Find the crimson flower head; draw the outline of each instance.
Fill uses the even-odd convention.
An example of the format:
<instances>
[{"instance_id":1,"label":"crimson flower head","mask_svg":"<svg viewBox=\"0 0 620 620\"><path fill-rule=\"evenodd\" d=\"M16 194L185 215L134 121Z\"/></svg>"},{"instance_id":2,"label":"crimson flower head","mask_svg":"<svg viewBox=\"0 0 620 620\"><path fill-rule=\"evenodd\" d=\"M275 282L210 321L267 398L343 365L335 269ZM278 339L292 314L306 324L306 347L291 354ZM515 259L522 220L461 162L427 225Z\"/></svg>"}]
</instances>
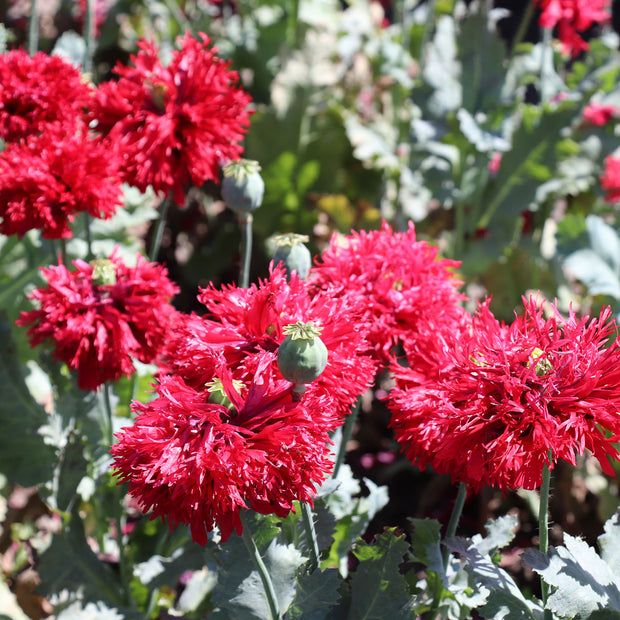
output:
<instances>
[{"instance_id":1,"label":"crimson flower head","mask_svg":"<svg viewBox=\"0 0 620 620\"><path fill-rule=\"evenodd\" d=\"M91 97L91 89L82 79L79 70L59 56L49 56L40 52L31 57L23 50L14 50L0 55L0 138L6 142L16 142L30 135L38 135L50 124L61 123L69 134L74 133L80 124Z\"/></svg>"},{"instance_id":2,"label":"crimson flower head","mask_svg":"<svg viewBox=\"0 0 620 620\"><path fill-rule=\"evenodd\" d=\"M203 316L190 315L178 320L169 338L168 355L169 371L182 377L190 385L198 389L208 380L211 372L212 349L221 352L230 367L237 369L239 379L244 380L255 372L255 356L267 352L276 354L280 345L286 339L286 327L298 323L311 323L320 330L320 337L328 351L327 366L317 379L308 385L303 397L304 404L315 407L315 417L325 417L323 424L332 429L340 425L352 405L371 383L375 373L375 365L369 356L362 354L368 347L359 319L363 310L360 301L354 298L333 298L328 295L311 297L303 281L294 272L287 281L286 271L281 267L271 268L268 278L247 288L228 286L218 289L212 286L201 290L197 299L207 307L207 313ZM278 380L283 379L275 362L271 372Z\"/></svg>"},{"instance_id":3,"label":"crimson flower head","mask_svg":"<svg viewBox=\"0 0 620 620\"><path fill-rule=\"evenodd\" d=\"M273 375L274 353L263 352L255 356L254 375L238 379L239 373L230 370L227 363L214 351L208 380L198 389L189 385L179 376L164 376L156 388L159 397L147 404L134 403L133 408L138 415L133 426L122 429L111 451L115 459L114 466L121 478L128 482L130 494L137 499L142 509L153 511L153 518L167 519L170 526L182 523L190 525L193 540L202 545L207 543L207 533L218 525L224 542L235 529L241 535L240 511L249 508L263 514L289 515L295 500L311 503L317 487L331 471L327 433L307 404L294 398L291 383Z\"/></svg>"},{"instance_id":4,"label":"crimson flower head","mask_svg":"<svg viewBox=\"0 0 620 620\"><path fill-rule=\"evenodd\" d=\"M582 114L584 121L596 126L603 126L610 122L611 119L617 117L620 113L620 109L614 105L602 104L596 102L592 102L585 106Z\"/></svg>"},{"instance_id":5,"label":"crimson flower head","mask_svg":"<svg viewBox=\"0 0 620 620\"><path fill-rule=\"evenodd\" d=\"M38 301L39 309L22 313L16 323L20 326L29 327L28 336L32 347L42 343L51 345L54 358L67 363L70 368L76 370L79 388L86 390L95 390L106 381L114 381L124 375L128 376L136 371L132 359L145 363L156 362L163 346L172 318L176 312L169 302L179 289L168 279L166 269L160 265L148 262L138 254L136 267L127 266L115 250L109 259L99 259L92 262L74 261L75 270L71 271L61 264L42 269L48 285L35 290L30 297Z\"/></svg>"},{"instance_id":6,"label":"crimson flower head","mask_svg":"<svg viewBox=\"0 0 620 620\"><path fill-rule=\"evenodd\" d=\"M620 201L620 156L611 154L604 159L604 171L600 178L602 189L606 191L605 200L611 203L615 203Z\"/></svg>"},{"instance_id":7,"label":"crimson flower head","mask_svg":"<svg viewBox=\"0 0 620 620\"><path fill-rule=\"evenodd\" d=\"M546 319L534 300L525 301L525 313L508 326L497 321L485 303L480 305L472 321L471 330L459 333L444 348L444 362L434 376L425 378L405 368L394 367L397 385L389 397L395 435L410 461L423 468L430 464L438 473L451 474L454 481L462 481L477 489L488 483L503 490L518 488L535 489L541 484L544 464L551 469L559 458L575 465L575 455L590 449L606 473L614 474L607 457L618 459L615 443L620 439L620 345L616 341L606 348L610 337L618 333L609 308L603 310L598 318L578 318L573 311L564 319L552 304L552 315Z\"/></svg>"},{"instance_id":8,"label":"crimson flower head","mask_svg":"<svg viewBox=\"0 0 620 620\"><path fill-rule=\"evenodd\" d=\"M101 143L85 132L67 133L70 129L61 125L50 125L43 134L29 137L26 142L9 143L4 151L0 152L0 233L7 235L17 234L21 237L29 230L40 229L44 238L69 238L73 235L69 224L79 212L86 211L95 218L108 219L114 214L122 196L115 159Z\"/></svg>"},{"instance_id":9,"label":"crimson flower head","mask_svg":"<svg viewBox=\"0 0 620 620\"><path fill-rule=\"evenodd\" d=\"M384 221L379 231L353 233L343 238L335 236L317 264L311 269L307 279L308 285L322 296L339 297L357 297L365 308L363 320L367 325L369 339L375 356L381 363L386 364L395 345L400 344L410 353L417 349L424 349L425 342L441 329L449 329L454 321L460 321L463 312L458 304L464 297L456 291L460 283L453 271L461 263L437 257L437 248L417 240L414 226L411 221L406 232L396 232Z\"/></svg>"},{"instance_id":10,"label":"crimson flower head","mask_svg":"<svg viewBox=\"0 0 620 620\"><path fill-rule=\"evenodd\" d=\"M535 0L541 12L539 23L543 28L558 28L558 37L563 44L564 52L575 57L580 53L589 49L588 45L579 35L590 28L593 24L607 22L610 18L610 0Z\"/></svg>"},{"instance_id":11,"label":"crimson flower head","mask_svg":"<svg viewBox=\"0 0 620 620\"><path fill-rule=\"evenodd\" d=\"M249 125L249 96L238 87L238 74L229 69L229 63L218 58L216 48L210 48L210 38L201 33L197 40L188 33L179 40L180 50L172 52L172 60L168 66L163 65L153 44L143 41L139 43L140 51L132 58L133 66L118 65L114 70L120 79L99 84L94 99L91 113L98 123L98 129L122 155L125 181L143 192L150 184L156 192L172 192L176 203L182 205L187 190L191 185L200 186L209 181L218 182L220 162L238 159L243 150L240 144Z\"/></svg>"}]
</instances>

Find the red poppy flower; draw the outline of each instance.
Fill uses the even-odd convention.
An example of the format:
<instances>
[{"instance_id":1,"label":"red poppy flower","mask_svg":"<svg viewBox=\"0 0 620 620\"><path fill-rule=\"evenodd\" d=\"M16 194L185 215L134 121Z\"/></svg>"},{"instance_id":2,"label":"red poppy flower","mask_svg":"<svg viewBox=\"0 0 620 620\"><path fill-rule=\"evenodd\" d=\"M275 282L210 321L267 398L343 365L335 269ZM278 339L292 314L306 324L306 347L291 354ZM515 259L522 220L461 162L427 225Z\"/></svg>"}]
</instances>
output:
<instances>
[{"instance_id":1,"label":"red poppy flower","mask_svg":"<svg viewBox=\"0 0 620 620\"><path fill-rule=\"evenodd\" d=\"M606 191L605 200L611 203L614 203L620 201L620 157L612 155L608 155L604 161L604 171L600 178L602 189Z\"/></svg>"},{"instance_id":2,"label":"red poppy flower","mask_svg":"<svg viewBox=\"0 0 620 620\"><path fill-rule=\"evenodd\" d=\"M508 326L497 321L486 304L481 305L473 318L472 329L444 342L444 362L433 377L426 378L405 368L394 368L398 385L389 397L395 435L410 460L422 468L431 465L437 472L451 474L454 480L464 481L476 489L488 483L504 490L520 487L532 490L541 484L543 467L547 463L551 469L559 458L575 465L575 455L590 449L607 474L614 474L607 457L619 458L614 442L620 440L620 351L617 342L606 348L607 339L618 331L608 307L597 319L577 318L573 312L564 320L552 305L554 314L547 320L531 298L525 305L525 313Z\"/></svg>"},{"instance_id":3,"label":"red poppy flower","mask_svg":"<svg viewBox=\"0 0 620 620\"><path fill-rule=\"evenodd\" d=\"M368 338L373 348L375 357L383 364L389 363L393 348L400 343L409 353L424 346L423 339L442 329L450 329L453 322L461 320L463 312L458 303L465 297L456 292L460 282L452 271L460 265L460 262L437 258L437 248L417 240L414 225L410 222L407 232L396 232L384 221L380 231L354 232L345 238L334 236L318 263L311 268L307 281L309 286L330 296L341 297L357 296L365 308L363 318L369 332Z\"/></svg>"},{"instance_id":4,"label":"red poppy flower","mask_svg":"<svg viewBox=\"0 0 620 620\"><path fill-rule=\"evenodd\" d=\"M240 144L249 125L249 96L238 87L238 74L228 68L230 64L217 57L215 48L209 48L210 38L201 33L198 40L187 34L179 40L180 50L172 52L172 60L168 66L163 65L153 44L141 40L138 54L132 57L134 67L117 65L114 71L119 77L118 81L103 82L97 89L91 112L98 123L98 128L122 154L125 181L143 191L150 185L158 192L172 192L178 205L183 204L186 191L191 185L200 186L209 181L218 182L221 161L238 159L243 150Z\"/></svg>"},{"instance_id":5,"label":"red poppy flower","mask_svg":"<svg viewBox=\"0 0 620 620\"><path fill-rule=\"evenodd\" d=\"M111 450L115 458L114 466L144 511L153 510L153 518L167 519L171 527L180 523L190 524L192 538L201 545L207 544L207 533L217 525L225 542L234 529L240 534L242 530L239 513L247 507L263 514L289 515L295 500L312 503L317 487L331 471L332 463L329 458L328 437L322 425L317 423L313 409L292 396L292 384L272 374L276 354L264 352L253 357L257 363L252 377L245 376L243 382L235 378L225 362L214 352L211 367L214 372L207 383L219 386L218 398L212 400L208 388L194 389L177 376L164 376L156 389L160 397L147 404L134 403L133 408L138 414L134 425L123 429L118 435L119 442Z\"/></svg>"},{"instance_id":6,"label":"red poppy flower","mask_svg":"<svg viewBox=\"0 0 620 620\"><path fill-rule=\"evenodd\" d=\"M70 271L62 264L41 269L47 280L47 285L34 291L30 297L39 302L39 309L21 313L16 324L29 328L28 335L32 347L46 342L52 345L55 359L63 361L76 371L78 384L81 389L94 390L107 381L112 381L135 372L133 358L145 363L155 363L162 348L175 312L169 301L179 290L167 277L166 269L139 256L135 267L128 267L115 251L110 258L92 262L74 261L76 271ZM100 280L97 275L102 270L108 274L110 280Z\"/></svg>"},{"instance_id":7,"label":"red poppy flower","mask_svg":"<svg viewBox=\"0 0 620 620\"><path fill-rule=\"evenodd\" d=\"M117 175L116 160L100 142L84 132L70 133L69 128L61 125L49 125L43 134L29 137L26 142L8 144L6 150L0 152L0 233L7 235L17 234L21 237L29 230L40 229L44 238L69 238L73 235L69 224L79 212L86 211L96 218L107 219L114 215L121 198L121 187Z\"/></svg>"},{"instance_id":8,"label":"red poppy flower","mask_svg":"<svg viewBox=\"0 0 620 620\"><path fill-rule=\"evenodd\" d=\"M202 317L192 315L178 321L169 341L168 356L169 371L181 376L189 385L198 388L203 385L212 371L212 349L220 350L230 366L245 374L239 376L243 380L254 373L253 355L264 352L276 353L285 336L284 327L297 322L312 323L321 330L320 337L328 350L327 368L316 380L309 384L303 398L308 407L316 405L316 415L325 415L325 423L332 428L339 426L352 405L371 383L375 373L375 365L369 357L361 354L367 347L358 319L362 312L359 301L353 298L339 299L321 295L311 299L303 281L294 272L288 280L284 268L271 268L269 278L247 288L226 286L219 290L212 286L202 289L198 298L209 311ZM272 370L278 380L282 378L275 364Z\"/></svg>"},{"instance_id":9,"label":"red poppy flower","mask_svg":"<svg viewBox=\"0 0 620 620\"><path fill-rule=\"evenodd\" d=\"M538 23L544 28L558 28L558 37L563 45L565 53L570 53L574 58L581 52L589 49L588 45L579 35L596 23L604 23L610 19L610 14L608 10L611 0L537 0L538 8L542 11Z\"/></svg>"},{"instance_id":10,"label":"red poppy flower","mask_svg":"<svg viewBox=\"0 0 620 620\"><path fill-rule=\"evenodd\" d=\"M0 55L0 138L6 142L16 142L30 135L39 135L50 123L63 125L68 134L73 134L81 123L85 109L90 102L91 88L82 78L78 69L58 56L49 56L40 52L31 57L24 50L14 50Z\"/></svg>"}]
</instances>

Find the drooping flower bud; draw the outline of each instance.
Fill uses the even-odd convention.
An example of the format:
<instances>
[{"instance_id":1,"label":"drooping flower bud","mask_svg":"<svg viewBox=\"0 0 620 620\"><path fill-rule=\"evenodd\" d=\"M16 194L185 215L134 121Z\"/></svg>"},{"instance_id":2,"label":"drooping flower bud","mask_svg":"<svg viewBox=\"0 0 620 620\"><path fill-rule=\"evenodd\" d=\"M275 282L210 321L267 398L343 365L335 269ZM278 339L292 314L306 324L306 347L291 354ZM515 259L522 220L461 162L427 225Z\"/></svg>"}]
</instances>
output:
<instances>
[{"instance_id":1,"label":"drooping flower bud","mask_svg":"<svg viewBox=\"0 0 620 620\"><path fill-rule=\"evenodd\" d=\"M254 160L240 159L229 163L222 168L223 176L221 187L222 198L231 209L240 214L249 213L261 206L264 193L264 182L260 174L260 165Z\"/></svg>"},{"instance_id":2,"label":"drooping flower bud","mask_svg":"<svg viewBox=\"0 0 620 620\"><path fill-rule=\"evenodd\" d=\"M527 363L527 367L530 368L535 363L535 372L538 377L543 377L554 368L551 362L548 358L544 357L545 353L542 349L536 347L532 352L529 359Z\"/></svg>"},{"instance_id":3,"label":"drooping flower bud","mask_svg":"<svg viewBox=\"0 0 620 620\"><path fill-rule=\"evenodd\" d=\"M235 411L235 407L228 396L226 392L221 378L215 377L214 379L206 383L205 386L209 393L208 401L209 403L223 406L233 412ZM233 387L238 391L245 387L243 382L233 379Z\"/></svg>"},{"instance_id":4,"label":"drooping flower bud","mask_svg":"<svg viewBox=\"0 0 620 620\"><path fill-rule=\"evenodd\" d=\"M300 393L304 392L307 384L317 379L326 368L328 356L327 348L319 337L321 329L311 322L306 323L298 322L284 327L286 337L279 347L277 357L279 371L285 379L295 384L294 391Z\"/></svg>"},{"instance_id":5,"label":"drooping flower bud","mask_svg":"<svg viewBox=\"0 0 620 620\"><path fill-rule=\"evenodd\" d=\"M93 266L92 279L93 285L98 286L115 285L117 280L116 271L114 264L110 259L101 258L93 260L90 264Z\"/></svg>"},{"instance_id":6,"label":"drooping flower bud","mask_svg":"<svg viewBox=\"0 0 620 620\"><path fill-rule=\"evenodd\" d=\"M309 241L309 236L291 233L276 236L273 240L277 246L273 256L273 260L276 267L279 263L283 263L288 276L295 270L301 279L306 279L312 262L312 258L310 252L304 243Z\"/></svg>"}]
</instances>

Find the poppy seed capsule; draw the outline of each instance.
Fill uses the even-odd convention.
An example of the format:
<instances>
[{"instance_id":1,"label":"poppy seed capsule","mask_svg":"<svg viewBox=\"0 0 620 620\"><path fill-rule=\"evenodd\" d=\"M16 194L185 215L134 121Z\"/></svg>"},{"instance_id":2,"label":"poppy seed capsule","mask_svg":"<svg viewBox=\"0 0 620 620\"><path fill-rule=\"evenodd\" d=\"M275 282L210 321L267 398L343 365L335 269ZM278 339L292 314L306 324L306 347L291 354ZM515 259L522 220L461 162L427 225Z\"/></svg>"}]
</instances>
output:
<instances>
[{"instance_id":1,"label":"poppy seed capsule","mask_svg":"<svg viewBox=\"0 0 620 620\"><path fill-rule=\"evenodd\" d=\"M260 166L257 161L241 159L230 163L222 168L223 176L221 186L221 195L226 204L234 211L241 214L252 212L261 206L264 193L264 182L260 174Z\"/></svg>"},{"instance_id":2,"label":"poppy seed capsule","mask_svg":"<svg viewBox=\"0 0 620 620\"><path fill-rule=\"evenodd\" d=\"M328 356L327 348L319 337L320 329L311 322L307 323L298 322L284 327L284 332L287 336L279 347L277 357L279 371L285 379L295 384L294 390L298 392L305 392L305 384L310 383L319 377L326 367Z\"/></svg>"},{"instance_id":3,"label":"poppy seed capsule","mask_svg":"<svg viewBox=\"0 0 620 620\"><path fill-rule=\"evenodd\" d=\"M276 249L273 256L274 265L283 264L289 276L295 270L301 279L306 279L311 265L312 259L309 249L303 244L310 239L305 235L290 233L275 237Z\"/></svg>"}]
</instances>

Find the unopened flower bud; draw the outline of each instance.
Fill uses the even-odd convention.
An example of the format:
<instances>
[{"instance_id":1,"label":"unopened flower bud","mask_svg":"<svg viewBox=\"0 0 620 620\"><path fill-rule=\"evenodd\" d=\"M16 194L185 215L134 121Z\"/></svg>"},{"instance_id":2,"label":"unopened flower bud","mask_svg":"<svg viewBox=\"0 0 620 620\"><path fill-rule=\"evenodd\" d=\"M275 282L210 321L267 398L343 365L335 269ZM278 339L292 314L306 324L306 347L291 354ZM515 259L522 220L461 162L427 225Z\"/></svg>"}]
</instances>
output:
<instances>
[{"instance_id":1,"label":"unopened flower bud","mask_svg":"<svg viewBox=\"0 0 620 620\"><path fill-rule=\"evenodd\" d=\"M235 407L228 396L226 392L221 378L215 377L214 379L206 383L205 386L209 392L208 403L215 404L225 407L231 411L235 411ZM243 382L237 380L233 380L233 386L238 392L245 386Z\"/></svg>"},{"instance_id":2,"label":"unopened flower bud","mask_svg":"<svg viewBox=\"0 0 620 620\"><path fill-rule=\"evenodd\" d=\"M291 233L279 235L274 238L276 249L273 258L275 266L282 262L289 276L295 270L301 279L306 279L311 266L312 258L310 252L304 243L309 241L308 236Z\"/></svg>"},{"instance_id":3,"label":"unopened flower bud","mask_svg":"<svg viewBox=\"0 0 620 620\"><path fill-rule=\"evenodd\" d=\"M100 258L102 259L95 259L90 263L93 268L92 275L92 279L93 285L98 286L115 285L117 280L116 275L116 270L113 262L108 259Z\"/></svg>"},{"instance_id":4,"label":"unopened flower bud","mask_svg":"<svg viewBox=\"0 0 620 620\"><path fill-rule=\"evenodd\" d=\"M264 182L260 174L260 166L257 161L241 159L229 163L222 168L223 176L221 187L222 198L231 209L238 213L250 213L262 205L264 192Z\"/></svg>"},{"instance_id":5,"label":"unopened flower bud","mask_svg":"<svg viewBox=\"0 0 620 620\"><path fill-rule=\"evenodd\" d=\"M538 377L542 377L552 370L553 367L552 364L548 358L538 359L545 355L543 350L537 347L530 353L530 358L527 363L527 367L530 368L534 362L535 364L535 372Z\"/></svg>"},{"instance_id":6,"label":"unopened flower bud","mask_svg":"<svg viewBox=\"0 0 620 620\"><path fill-rule=\"evenodd\" d=\"M319 337L321 329L311 322L307 323L299 322L285 326L284 331L286 337L279 347L277 356L280 373L287 380L295 384L294 392L305 392L305 385L317 379L326 368L328 356L327 348Z\"/></svg>"}]
</instances>

